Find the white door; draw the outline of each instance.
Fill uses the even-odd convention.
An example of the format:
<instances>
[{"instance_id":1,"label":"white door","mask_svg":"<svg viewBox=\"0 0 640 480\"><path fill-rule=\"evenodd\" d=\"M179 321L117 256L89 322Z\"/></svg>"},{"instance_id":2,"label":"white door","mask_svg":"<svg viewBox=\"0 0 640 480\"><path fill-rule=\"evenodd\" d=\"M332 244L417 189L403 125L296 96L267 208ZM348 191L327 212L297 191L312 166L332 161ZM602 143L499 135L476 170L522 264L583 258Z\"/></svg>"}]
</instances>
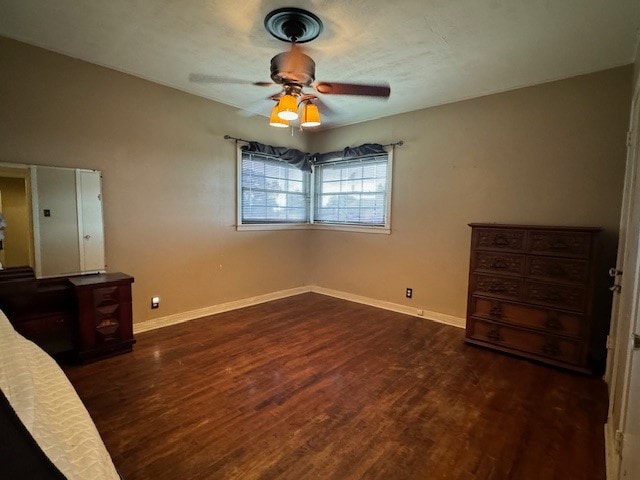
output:
<instances>
[{"instance_id":1,"label":"white door","mask_svg":"<svg viewBox=\"0 0 640 480\"><path fill-rule=\"evenodd\" d=\"M611 390L609 422L613 424L616 439L618 443L619 463L612 466L613 479L640 479L640 350L636 345L635 337L640 334L640 315L639 304L640 284L640 91L637 88L633 103L631 129L631 137L627 166L621 226L619 258L617 268L622 271L616 282L622 286L613 311L612 328L616 329L615 336L615 354L610 372Z\"/></svg>"},{"instance_id":2,"label":"white door","mask_svg":"<svg viewBox=\"0 0 640 480\"><path fill-rule=\"evenodd\" d=\"M622 282L622 289L620 297L620 310L629 315L629 328L626 341L619 346L628 350L625 380L626 390L626 396L623 400L621 413L622 451L621 459L620 478L625 479L640 479L640 343L640 312L639 305L640 285L640 184L638 173L640 166L640 137L638 133L640 122L640 108L635 108L635 125L632 149L634 153L635 166L632 181L629 226ZM638 100L634 105L639 106Z\"/></svg>"},{"instance_id":3,"label":"white door","mask_svg":"<svg viewBox=\"0 0 640 480\"><path fill-rule=\"evenodd\" d=\"M87 272L105 271L104 252L103 214L101 192L101 175L99 171L76 170L76 178L78 199L77 203L78 213L80 254L81 272Z\"/></svg>"}]
</instances>

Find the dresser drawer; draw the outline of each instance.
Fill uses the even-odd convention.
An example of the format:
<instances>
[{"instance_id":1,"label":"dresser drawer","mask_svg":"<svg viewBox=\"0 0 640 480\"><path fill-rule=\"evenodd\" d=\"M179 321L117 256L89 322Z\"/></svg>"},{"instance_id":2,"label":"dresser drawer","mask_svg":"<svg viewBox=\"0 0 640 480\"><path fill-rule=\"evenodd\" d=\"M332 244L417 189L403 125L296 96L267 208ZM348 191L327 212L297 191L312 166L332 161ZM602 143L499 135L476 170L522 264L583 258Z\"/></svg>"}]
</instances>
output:
<instances>
[{"instance_id":1,"label":"dresser drawer","mask_svg":"<svg viewBox=\"0 0 640 480\"><path fill-rule=\"evenodd\" d=\"M557 258L558 257L532 256L527 257L526 268L526 276L533 279L563 283L580 284L587 284L589 273L588 263L584 260Z\"/></svg>"},{"instance_id":2,"label":"dresser drawer","mask_svg":"<svg viewBox=\"0 0 640 480\"><path fill-rule=\"evenodd\" d=\"M503 298L515 299L516 300L522 298L522 282L521 278L495 275L476 274L474 277L474 285L475 283L474 293L481 294Z\"/></svg>"},{"instance_id":3,"label":"dresser drawer","mask_svg":"<svg viewBox=\"0 0 640 480\"><path fill-rule=\"evenodd\" d=\"M520 252L526 250L526 230L521 230L490 228L479 228L474 232L475 238L474 246L476 249L498 251Z\"/></svg>"},{"instance_id":4,"label":"dresser drawer","mask_svg":"<svg viewBox=\"0 0 640 480\"><path fill-rule=\"evenodd\" d=\"M545 332L577 337L581 337L583 325L585 321L583 316L555 310L531 307L499 300L490 299L473 296L469 315L525 327L537 329Z\"/></svg>"},{"instance_id":5,"label":"dresser drawer","mask_svg":"<svg viewBox=\"0 0 640 480\"><path fill-rule=\"evenodd\" d=\"M37 336L49 334L49 333L54 334L67 331L70 333L72 329L71 323L73 319L68 316L64 315L53 315L24 321L22 321L16 324L16 330L24 336L28 337L36 335Z\"/></svg>"},{"instance_id":6,"label":"dresser drawer","mask_svg":"<svg viewBox=\"0 0 640 480\"><path fill-rule=\"evenodd\" d=\"M585 310L586 302L586 292L584 288L573 286L544 283L545 282L526 281L524 287L524 297L525 301L541 305L545 305L577 311L581 312Z\"/></svg>"},{"instance_id":7,"label":"dresser drawer","mask_svg":"<svg viewBox=\"0 0 640 480\"><path fill-rule=\"evenodd\" d=\"M559 337L508 326L501 325L488 321L471 317L467 324L467 337L478 341L489 343L507 350L513 350L548 359L575 364L579 363L581 358L581 343L567 338Z\"/></svg>"},{"instance_id":8,"label":"dresser drawer","mask_svg":"<svg viewBox=\"0 0 640 480\"><path fill-rule=\"evenodd\" d=\"M71 350L73 347L73 317L63 314L56 314L18 322L15 325L16 331L28 339L39 345L41 348L50 354L55 354Z\"/></svg>"},{"instance_id":9,"label":"dresser drawer","mask_svg":"<svg viewBox=\"0 0 640 480\"><path fill-rule=\"evenodd\" d=\"M476 251L475 257L474 271L478 272L495 273L518 275L522 276L525 269L525 255L498 252L482 251Z\"/></svg>"},{"instance_id":10,"label":"dresser drawer","mask_svg":"<svg viewBox=\"0 0 640 480\"><path fill-rule=\"evenodd\" d=\"M550 231L530 231L529 235L527 248L530 253L568 257L583 258L588 258L590 253L592 236L588 233L582 232Z\"/></svg>"}]
</instances>

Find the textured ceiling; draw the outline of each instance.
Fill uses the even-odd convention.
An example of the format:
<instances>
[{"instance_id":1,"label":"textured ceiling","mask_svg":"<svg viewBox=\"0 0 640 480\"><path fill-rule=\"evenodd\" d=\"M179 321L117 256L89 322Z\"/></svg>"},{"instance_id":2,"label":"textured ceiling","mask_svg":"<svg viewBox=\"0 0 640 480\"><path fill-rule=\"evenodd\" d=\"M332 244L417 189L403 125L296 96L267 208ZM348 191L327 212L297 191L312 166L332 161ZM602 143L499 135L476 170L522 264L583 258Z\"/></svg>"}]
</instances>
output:
<instances>
[{"instance_id":1,"label":"textured ceiling","mask_svg":"<svg viewBox=\"0 0 640 480\"><path fill-rule=\"evenodd\" d=\"M349 96L321 96L331 111L323 117L326 126L344 125L627 64L633 61L640 24L640 1L636 0L329 0L290 1L260 0L107 0L0 0L0 34L243 109L267 114L273 102L264 99L280 88L232 84L196 84L189 81L189 73L201 73L253 81L269 81L269 59L289 46L267 34L262 21L267 13L275 8L294 6L307 9L319 16L325 25L320 37L306 45L306 52L316 60L316 80L359 83L387 81L391 86L391 96L387 101Z\"/></svg>"}]
</instances>

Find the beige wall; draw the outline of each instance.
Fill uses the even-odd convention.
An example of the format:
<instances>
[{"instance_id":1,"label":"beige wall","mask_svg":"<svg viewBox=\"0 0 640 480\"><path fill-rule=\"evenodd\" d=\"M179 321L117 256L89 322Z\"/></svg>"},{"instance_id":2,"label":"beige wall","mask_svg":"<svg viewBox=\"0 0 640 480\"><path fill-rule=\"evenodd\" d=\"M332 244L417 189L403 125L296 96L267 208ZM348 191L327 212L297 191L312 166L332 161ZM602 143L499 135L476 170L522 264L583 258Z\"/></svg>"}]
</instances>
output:
<instances>
[{"instance_id":1,"label":"beige wall","mask_svg":"<svg viewBox=\"0 0 640 480\"><path fill-rule=\"evenodd\" d=\"M236 198L236 148L234 143L223 139L224 134L302 148L302 138L268 127L264 118L248 118L238 115L235 109L130 76L0 37L0 90L3 100L0 116L0 162L25 163L94 169L103 171L103 186L107 267L109 271L123 271L134 276L134 317L136 322L307 284L308 231L236 232L234 227ZM151 295L161 295L161 309L149 310Z\"/></svg>"},{"instance_id":2,"label":"beige wall","mask_svg":"<svg viewBox=\"0 0 640 480\"><path fill-rule=\"evenodd\" d=\"M460 317L465 316L470 242L469 222L483 222L603 226L606 230L605 243L608 258L600 268L613 265L619 218L625 160L625 138L629 115L632 72L630 66L414 112L324 132L313 139L315 149L336 149L368 142L387 143L403 139L406 145L396 148L394 160L392 232L390 236L326 231L313 232L312 243L314 262L312 284ZM413 287L413 300L404 299L405 287Z\"/></svg>"},{"instance_id":3,"label":"beige wall","mask_svg":"<svg viewBox=\"0 0 640 480\"><path fill-rule=\"evenodd\" d=\"M312 284L461 317L465 314L470 221L603 225L607 230L607 248L612 253L618 224L632 73L628 67L405 114L316 134L295 135L268 127L265 119L240 117L235 109L130 76L0 38L0 88L6 103L0 111L0 161L99 169L103 175L107 270L134 274L134 317L136 322L293 287ZM392 235L321 231L236 232L234 228L236 202L235 145L221 137L225 134L314 151L324 151L371 141L385 143L401 139L407 143L395 152ZM151 311L148 305L151 295L162 296L161 309ZM404 287L414 287L414 300L404 299Z\"/></svg>"}]
</instances>

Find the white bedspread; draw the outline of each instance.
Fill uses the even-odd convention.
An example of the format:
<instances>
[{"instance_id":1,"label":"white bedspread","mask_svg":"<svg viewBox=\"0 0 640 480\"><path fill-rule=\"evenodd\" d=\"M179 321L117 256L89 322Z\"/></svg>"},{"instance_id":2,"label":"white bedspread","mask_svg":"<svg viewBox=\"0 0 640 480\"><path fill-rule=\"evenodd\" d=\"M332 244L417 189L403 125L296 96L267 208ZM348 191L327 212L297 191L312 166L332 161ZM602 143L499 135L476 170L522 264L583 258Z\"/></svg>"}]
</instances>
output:
<instances>
[{"instance_id":1,"label":"white bedspread","mask_svg":"<svg viewBox=\"0 0 640 480\"><path fill-rule=\"evenodd\" d=\"M22 422L43 451L56 467L70 480L116 480L120 478L93 422L73 387L62 370L44 351L17 333L9 322L4 313L0 311L0 388Z\"/></svg>"}]
</instances>

